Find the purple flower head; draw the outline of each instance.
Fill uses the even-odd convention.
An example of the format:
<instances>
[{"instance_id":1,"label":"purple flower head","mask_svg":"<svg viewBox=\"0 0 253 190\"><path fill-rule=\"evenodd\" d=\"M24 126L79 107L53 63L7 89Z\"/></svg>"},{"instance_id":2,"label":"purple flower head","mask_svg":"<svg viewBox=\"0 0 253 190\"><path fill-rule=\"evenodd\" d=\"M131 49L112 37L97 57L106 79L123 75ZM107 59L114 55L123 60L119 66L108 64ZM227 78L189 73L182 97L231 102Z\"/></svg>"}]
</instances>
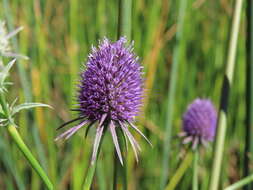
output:
<instances>
[{"instance_id":1,"label":"purple flower head","mask_svg":"<svg viewBox=\"0 0 253 190\"><path fill-rule=\"evenodd\" d=\"M98 48L92 47L92 52L89 54L86 66L86 70L82 73L80 83L78 86L78 108L76 109L79 113L79 117L63 125L62 127L77 120L81 120L80 124L71 128L57 138L63 138L67 139L83 126L88 124L87 131L93 123L97 126L97 131L94 144L92 160L95 161L101 138L105 129L109 129L121 163L123 163L116 132L116 128L119 127L128 138L132 146L136 156L137 161L138 160L137 153L140 148L138 144L131 134L128 129L130 127L134 129L142 135L147 140L145 136L141 133L137 127L132 124L139 111L142 104L143 90L142 68L138 61L138 57L134 54L132 45L126 46L127 38L121 38L117 41L113 43L106 38L100 43Z\"/></svg>"},{"instance_id":2,"label":"purple flower head","mask_svg":"<svg viewBox=\"0 0 253 190\"><path fill-rule=\"evenodd\" d=\"M213 141L215 134L216 130L217 114L216 110L211 101L207 99L199 99L199 98L195 100L194 99L193 103L188 106L187 110L183 116L183 132L180 134L185 137L184 141L182 142L185 143L192 142L192 145L194 149L196 148L199 143L205 144L210 141Z\"/></svg>"},{"instance_id":3,"label":"purple flower head","mask_svg":"<svg viewBox=\"0 0 253 190\"><path fill-rule=\"evenodd\" d=\"M106 114L109 119L120 121L129 120L127 121L132 121L137 114L142 103L141 101L143 92L143 80L141 74L142 67L138 64L138 59L132 51L132 47L125 47L126 39L122 37L119 41L112 43L107 39L103 40L98 49L92 47L92 52L89 56L87 64L87 70L80 76L82 78L79 91L79 97L80 111L81 115L85 116L90 120L97 120L101 119L102 115Z\"/></svg>"}]
</instances>

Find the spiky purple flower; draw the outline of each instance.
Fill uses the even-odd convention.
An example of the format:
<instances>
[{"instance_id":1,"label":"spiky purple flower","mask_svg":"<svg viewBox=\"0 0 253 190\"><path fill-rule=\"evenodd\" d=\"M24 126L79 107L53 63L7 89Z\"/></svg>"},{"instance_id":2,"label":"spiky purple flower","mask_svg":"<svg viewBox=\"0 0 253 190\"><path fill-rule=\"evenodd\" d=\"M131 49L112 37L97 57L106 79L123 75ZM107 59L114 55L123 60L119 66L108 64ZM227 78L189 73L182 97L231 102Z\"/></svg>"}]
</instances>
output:
<instances>
[{"instance_id":1,"label":"spiky purple flower","mask_svg":"<svg viewBox=\"0 0 253 190\"><path fill-rule=\"evenodd\" d=\"M211 101L207 99L201 99L197 98L197 99L193 101L193 103L188 106L187 110L183 116L183 131L180 135L185 137L183 141L183 143L187 143L192 142L192 146L194 150L200 142L205 145L208 141L213 141L215 134L216 130L217 114L216 110Z\"/></svg>"},{"instance_id":2,"label":"spiky purple flower","mask_svg":"<svg viewBox=\"0 0 253 190\"><path fill-rule=\"evenodd\" d=\"M100 44L98 48L92 47L92 51L88 58L86 71L81 74L81 80L78 86L78 108L76 109L79 113L79 117L63 125L62 127L77 120L81 120L80 124L71 128L56 138L63 138L67 139L71 136L83 126L88 125L88 129L92 124L96 123L96 128L97 130L93 150L92 160L93 162L96 158L99 145L104 132L107 128L110 130L117 153L121 163L123 164L120 148L118 141L116 130L119 127L128 138L133 148L137 161L138 161L137 153L140 149L140 146L129 131L129 127L133 128L145 138L149 142L137 127L132 124L139 111L142 104L143 90L142 68L138 61L138 57L133 52L132 45L126 47L126 39L122 38L114 43L110 42L106 37Z\"/></svg>"}]
</instances>

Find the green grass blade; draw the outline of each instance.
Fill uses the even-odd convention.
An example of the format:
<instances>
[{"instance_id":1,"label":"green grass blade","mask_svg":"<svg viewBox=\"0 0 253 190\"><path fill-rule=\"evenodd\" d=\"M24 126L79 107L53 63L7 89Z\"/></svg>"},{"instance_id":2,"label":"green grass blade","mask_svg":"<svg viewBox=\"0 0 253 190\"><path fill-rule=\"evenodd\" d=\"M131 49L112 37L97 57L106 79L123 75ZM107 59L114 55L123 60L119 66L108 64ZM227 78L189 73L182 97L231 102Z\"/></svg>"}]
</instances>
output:
<instances>
[{"instance_id":1,"label":"green grass blade","mask_svg":"<svg viewBox=\"0 0 253 190\"><path fill-rule=\"evenodd\" d=\"M25 93L25 98L27 102L31 102L32 100L31 86L28 79L25 69L23 65L19 63L18 59L17 62L16 60L17 64L16 63L18 70L21 81L21 84L23 89L24 95ZM9 6L9 1L7 0L3 0L3 8L5 16L6 16L8 27L11 30L9 31L13 31L14 30L13 23L13 19L11 13L12 12ZM16 36L15 36L11 38L11 39L15 52L17 52L18 48L18 46Z\"/></svg>"},{"instance_id":2,"label":"green grass blade","mask_svg":"<svg viewBox=\"0 0 253 190\"><path fill-rule=\"evenodd\" d=\"M253 182L253 174L237 182L232 185L225 188L225 190L236 190L240 188L245 185L249 184L249 183Z\"/></svg>"},{"instance_id":3,"label":"green grass blade","mask_svg":"<svg viewBox=\"0 0 253 190\"><path fill-rule=\"evenodd\" d=\"M119 9L118 26L118 39L121 36L126 36L128 40L131 40L131 29L132 7L132 0L119 0Z\"/></svg>"},{"instance_id":4,"label":"green grass blade","mask_svg":"<svg viewBox=\"0 0 253 190\"><path fill-rule=\"evenodd\" d=\"M252 14L253 8L253 2L251 1L247 1L246 15L247 25L246 32L247 30L246 45L246 125L245 140L244 161L244 169L243 173L244 177L248 176L253 170L251 169L250 168L250 164L253 161L251 156L249 156L253 154L253 138L252 134L253 128L253 12ZM250 190L253 188L253 184L252 183L247 185L244 189L246 190Z\"/></svg>"},{"instance_id":5,"label":"green grass blade","mask_svg":"<svg viewBox=\"0 0 253 190\"><path fill-rule=\"evenodd\" d=\"M240 23L240 18L242 6L242 0L236 0L236 2L234 12L230 42L229 46L227 63L225 75L223 82L222 92L221 96L220 105L219 117L218 122L217 131L214 148L214 157L213 162L209 189L212 190L217 190L219 185L219 181L221 169L224 146L226 132L227 122L227 110L228 106L229 90L231 89L232 85L232 81L234 73L235 61L236 49Z\"/></svg>"},{"instance_id":6,"label":"green grass blade","mask_svg":"<svg viewBox=\"0 0 253 190\"><path fill-rule=\"evenodd\" d=\"M170 148L172 132L172 121L174 109L175 97L177 81L178 69L179 64L179 60L181 49L180 43L182 36L183 32L184 20L185 15L187 6L187 0L180 0L179 8L178 23L177 27L176 40L177 42L173 52L173 59L171 71L170 81L168 91L168 99L166 116L165 131L165 139L163 145L163 155L162 170L160 186L160 189L163 190L165 186L168 175L169 165Z\"/></svg>"}]
</instances>

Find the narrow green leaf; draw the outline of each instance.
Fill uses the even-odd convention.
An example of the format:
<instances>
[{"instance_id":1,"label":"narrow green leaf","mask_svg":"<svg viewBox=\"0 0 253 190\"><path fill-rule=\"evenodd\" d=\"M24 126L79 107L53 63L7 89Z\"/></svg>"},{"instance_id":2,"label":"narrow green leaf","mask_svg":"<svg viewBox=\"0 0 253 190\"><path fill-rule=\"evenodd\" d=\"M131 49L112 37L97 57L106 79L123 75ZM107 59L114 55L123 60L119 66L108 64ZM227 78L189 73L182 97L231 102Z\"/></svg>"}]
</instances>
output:
<instances>
[{"instance_id":1,"label":"narrow green leaf","mask_svg":"<svg viewBox=\"0 0 253 190\"><path fill-rule=\"evenodd\" d=\"M12 115L13 115L24 109L28 109L36 107L47 107L52 108L51 106L46 104L40 103L24 103L22 104L21 104L17 106L13 107L11 114Z\"/></svg>"}]
</instances>

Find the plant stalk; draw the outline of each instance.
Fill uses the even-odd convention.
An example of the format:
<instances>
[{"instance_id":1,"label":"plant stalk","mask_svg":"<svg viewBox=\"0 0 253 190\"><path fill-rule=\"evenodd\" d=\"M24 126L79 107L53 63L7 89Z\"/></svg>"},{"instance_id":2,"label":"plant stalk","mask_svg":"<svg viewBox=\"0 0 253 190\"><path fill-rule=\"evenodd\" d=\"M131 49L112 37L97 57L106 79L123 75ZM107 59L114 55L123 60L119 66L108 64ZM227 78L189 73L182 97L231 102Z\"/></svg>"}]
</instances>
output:
<instances>
[{"instance_id":1,"label":"plant stalk","mask_svg":"<svg viewBox=\"0 0 253 190\"><path fill-rule=\"evenodd\" d=\"M23 141L18 132L15 126L13 125L9 125L8 124L7 129L10 135L20 150L26 158L31 165L34 170L35 170L42 180L46 186L48 190L54 190L53 185L49 179L47 175L44 171L43 169L38 162L34 157L28 148Z\"/></svg>"},{"instance_id":2,"label":"plant stalk","mask_svg":"<svg viewBox=\"0 0 253 190\"><path fill-rule=\"evenodd\" d=\"M198 190L198 166L199 154L197 148L194 153L194 158L193 173L193 181L192 186L193 184L192 189L194 190Z\"/></svg>"},{"instance_id":3,"label":"plant stalk","mask_svg":"<svg viewBox=\"0 0 253 190\"><path fill-rule=\"evenodd\" d=\"M227 63L226 70L223 82L222 92L220 102L220 108L218 122L216 140L215 138L214 153L214 158L212 168L210 183L209 190L217 190L219 185L219 181L222 161L224 146L226 132L227 122L227 113L229 94L230 89L232 85L232 81L234 73L235 61L236 50L239 30L241 10L242 8L242 0L236 0L236 4L235 5L232 25L232 29L230 38L230 42L229 46Z\"/></svg>"},{"instance_id":4,"label":"plant stalk","mask_svg":"<svg viewBox=\"0 0 253 190\"><path fill-rule=\"evenodd\" d=\"M183 176L186 171L192 162L193 158L193 154L191 150L189 150L189 151L185 157L182 163L177 170L174 175L171 179L169 183L166 187L165 190L174 190L178 184L180 180Z\"/></svg>"},{"instance_id":5,"label":"plant stalk","mask_svg":"<svg viewBox=\"0 0 253 190\"><path fill-rule=\"evenodd\" d=\"M96 168L97 160L98 159L96 159L92 165L91 163L88 169L88 170L85 180L83 188L83 190L90 190L91 188L92 183ZM99 153L99 150L98 153L97 157L98 157Z\"/></svg>"},{"instance_id":6,"label":"plant stalk","mask_svg":"<svg viewBox=\"0 0 253 190\"><path fill-rule=\"evenodd\" d=\"M97 155L95 160L90 162L89 169L88 167L87 175L86 175L83 187L83 190L90 190L91 188L92 182L95 174L97 162L97 160L99 156L103 140L104 136L104 133L101 138L100 142L98 146Z\"/></svg>"},{"instance_id":7,"label":"plant stalk","mask_svg":"<svg viewBox=\"0 0 253 190\"><path fill-rule=\"evenodd\" d=\"M122 153L123 165L121 165L121 164L118 157L117 152L115 147L114 152L114 175L113 186L113 190L117 190L118 189L118 185L121 180L122 180L122 188L123 190L127 190L127 184L126 169L127 161L126 157L127 157L125 153L126 153L126 146L123 131L119 129L118 131L117 129L118 134L117 132L119 141L120 149Z\"/></svg>"}]
</instances>

